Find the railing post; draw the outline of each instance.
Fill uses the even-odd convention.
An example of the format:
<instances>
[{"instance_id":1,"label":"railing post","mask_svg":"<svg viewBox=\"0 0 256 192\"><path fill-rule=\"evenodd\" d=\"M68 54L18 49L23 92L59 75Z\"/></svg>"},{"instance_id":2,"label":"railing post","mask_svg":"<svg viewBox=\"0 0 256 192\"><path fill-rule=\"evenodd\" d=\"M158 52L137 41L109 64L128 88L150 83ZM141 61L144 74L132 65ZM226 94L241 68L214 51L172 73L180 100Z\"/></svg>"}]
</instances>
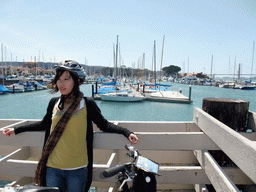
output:
<instances>
[{"instance_id":1,"label":"railing post","mask_svg":"<svg viewBox=\"0 0 256 192\"><path fill-rule=\"evenodd\" d=\"M189 89L189 101L191 104L191 94L192 86L190 84Z\"/></svg>"},{"instance_id":2,"label":"railing post","mask_svg":"<svg viewBox=\"0 0 256 192\"><path fill-rule=\"evenodd\" d=\"M94 84L92 84L92 96L94 99Z\"/></svg>"},{"instance_id":3,"label":"railing post","mask_svg":"<svg viewBox=\"0 0 256 192\"><path fill-rule=\"evenodd\" d=\"M248 114L249 105L249 101L244 100L240 99L224 98L204 98L203 100L202 109L212 116L220 121L234 130L238 132L245 132L247 128ZM234 162L222 151L210 151L211 155L215 158L219 165L224 166L232 166L230 167L236 166Z\"/></svg>"}]
</instances>

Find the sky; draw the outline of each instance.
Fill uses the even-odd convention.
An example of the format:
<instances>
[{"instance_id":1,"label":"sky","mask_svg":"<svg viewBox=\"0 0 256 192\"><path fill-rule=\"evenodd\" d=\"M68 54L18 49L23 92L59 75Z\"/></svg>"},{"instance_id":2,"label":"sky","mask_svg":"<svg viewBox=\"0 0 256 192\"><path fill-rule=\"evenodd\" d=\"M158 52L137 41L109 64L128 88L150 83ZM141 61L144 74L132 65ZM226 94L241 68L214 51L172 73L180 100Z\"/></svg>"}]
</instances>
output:
<instances>
[{"instance_id":1,"label":"sky","mask_svg":"<svg viewBox=\"0 0 256 192\"><path fill-rule=\"evenodd\" d=\"M48 62L59 62L66 59L73 59L82 64L93 66L100 66L113 67L113 48L116 44L118 39L122 64L129 68L142 63L143 54L145 54L145 68L152 70L152 61L155 43L156 69L172 65L179 66L184 73L201 72L208 74L232 74L237 73L239 64L241 64L241 74L256 74L256 59L253 53L253 43L256 39L256 0L125 0L0 0L0 42L3 46L1 57L3 61L25 61L34 60Z\"/></svg>"}]
</instances>

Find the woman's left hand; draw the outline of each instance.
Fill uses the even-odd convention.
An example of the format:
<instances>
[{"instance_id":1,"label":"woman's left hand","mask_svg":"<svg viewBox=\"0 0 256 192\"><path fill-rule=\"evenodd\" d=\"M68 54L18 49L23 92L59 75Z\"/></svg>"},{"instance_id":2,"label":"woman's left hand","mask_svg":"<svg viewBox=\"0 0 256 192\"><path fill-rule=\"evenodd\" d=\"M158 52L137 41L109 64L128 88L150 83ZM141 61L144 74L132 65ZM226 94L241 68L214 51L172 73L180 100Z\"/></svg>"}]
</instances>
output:
<instances>
[{"instance_id":1,"label":"woman's left hand","mask_svg":"<svg viewBox=\"0 0 256 192\"><path fill-rule=\"evenodd\" d=\"M133 133L131 133L128 138L128 139L132 144L136 144L138 141L139 140L137 136Z\"/></svg>"}]
</instances>

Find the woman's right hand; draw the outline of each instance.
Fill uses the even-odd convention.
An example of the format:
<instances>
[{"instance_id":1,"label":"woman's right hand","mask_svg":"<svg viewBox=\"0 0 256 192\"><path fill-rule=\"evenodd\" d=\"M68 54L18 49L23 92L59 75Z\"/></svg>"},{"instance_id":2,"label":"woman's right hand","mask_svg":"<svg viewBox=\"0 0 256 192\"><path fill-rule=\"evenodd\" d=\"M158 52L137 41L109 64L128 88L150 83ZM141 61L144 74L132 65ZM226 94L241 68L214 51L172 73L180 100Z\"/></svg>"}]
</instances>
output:
<instances>
[{"instance_id":1,"label":"woman's right hand","mask_svg":"<svg viewBox=\"0 0 256 192\"><path fill-rule=\"evenodd\" d=\"M8 128L3 130L3 134L8 137L10 137L13 133L14 135L14 128Z\"/></svg>"}]
</instances>

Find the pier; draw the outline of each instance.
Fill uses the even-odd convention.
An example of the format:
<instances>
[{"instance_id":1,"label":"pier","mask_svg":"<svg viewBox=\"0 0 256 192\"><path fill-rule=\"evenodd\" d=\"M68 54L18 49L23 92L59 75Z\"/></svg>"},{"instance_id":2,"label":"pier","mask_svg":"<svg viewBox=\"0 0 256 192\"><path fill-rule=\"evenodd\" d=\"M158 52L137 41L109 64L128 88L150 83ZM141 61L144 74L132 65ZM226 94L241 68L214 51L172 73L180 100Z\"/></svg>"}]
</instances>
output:
<instances>
[{"instance_id":1,"label":"pier","mask_svg":"<svg viewBox=\"0 0 256 192\"><path fill-rule=\"evenodd\" d=\"M193 103L191 95L192 95L192 88L193 87L189 86L189 95L188 97L181 94L181 93L181 92L176 91L172 91L168 93L168 91L161 91L158 96L153 96L152 94L144 92L144 87L143 90L141 90L139 88L139 84L137 90L136 89L137 86L130 87L130 90L134 93L140 94L144 96L143 102L144 101L158 102L171 103L176 103L189 104ZM102 100L99 93L98 92L98 85L96 82L95 86L93 83L92 86L92 96L94 99L95 100ZM178 97L177 98L177 94L180 94ZM166 92L167 94L165 94Z\"/></svg>"},{"instance_id":2,"label":"pier","mask_svg":"<svg viewBox=\"0 0 256 192\"><path fill-rule=\"evenodd\" d=\"M255 190L256 178L256 136L255 131L256 113L249 111L248 127L252 132L236 132L226 125L211 116L200 108L194 108L194 116L193 121L184 122L162 121L117 121L113 123L123 126L138 134L140 141L135 146L145 156L159 163L161 176L157 176L157 191L207 192L212 187L218 192L241 191L251 191ZM0 119L0 155L4 157L0 161L0 180L9 180L12 186L33 183L36 167L41 154L41 149L43 144L44 132L28 132L6 138L1 132L5 128L12 127L16 125L27 124L39 120L17 119ZM107 168L118 164L130 161L131 159L127 157L124 145L128 143L127 139L120 135L100 132L96 126L94 126L94 152L93 181L92 186L96 187L96 191L112 191L116 185L116 181L115 177L104 179L100 178L100 173ZM238 166L232 167L223 167L218 164L208 151L213 150L221 150Z\"/></svg>"}]
</instances>

